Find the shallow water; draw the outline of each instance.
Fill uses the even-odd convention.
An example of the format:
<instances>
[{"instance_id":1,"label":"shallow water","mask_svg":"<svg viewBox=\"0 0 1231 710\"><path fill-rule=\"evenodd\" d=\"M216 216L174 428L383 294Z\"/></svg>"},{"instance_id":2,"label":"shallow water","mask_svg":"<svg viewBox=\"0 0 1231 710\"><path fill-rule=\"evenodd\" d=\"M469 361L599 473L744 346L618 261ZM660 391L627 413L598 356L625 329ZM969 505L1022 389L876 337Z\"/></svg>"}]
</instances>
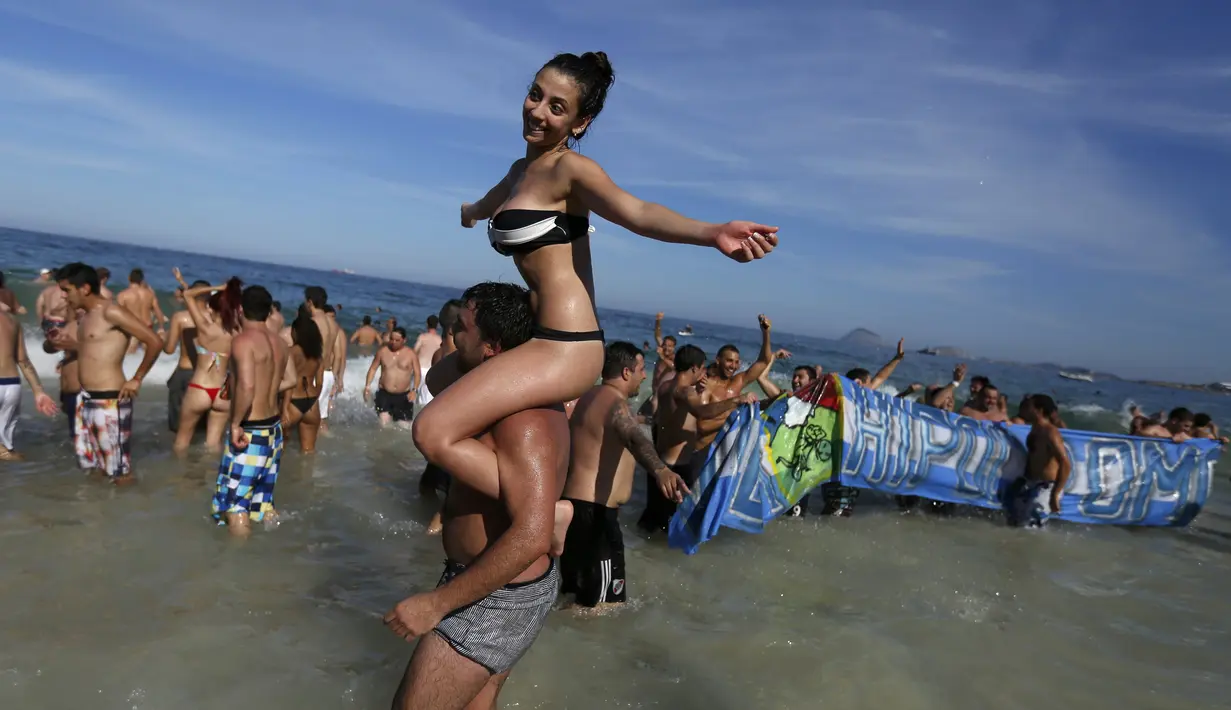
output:
<instances>
[{"instance_id":1,"label":"shallow water","mask_svg":"<svg viewBox=\"0 0 1231 710\"><path fill-rule=\"evenodd\" d=\"M690 558L636 532L643 492L623 510L631 604L599 619L558 611L504 688L503 708L868 708L974 710L1064 705L1086 709L1228 707L1231 696L1231 505L1224 457L1208 507L1188 530L1055 526L1044 532L1009 530L993 515L971 511L948 519L898 514L891 502L865 493L853 519L777 520L761 536L725 531ZM75 465L63 419L42 419L27 396L18 445L32 460L0 468L0 708L207 709L256 704L269 708L387 708L412 647L383 628L380 619L400 598L434 586L444 561L439 539L423 534L434 506L416 493L423 462L404 431L379 431L358 393L370 359L352 351L346 390L316 457L303 457L290 438L276 494L283 524L237 543L208 519L218 457L194 450L184 461L172 456L165 424L165 382L175 359L160 359L137 401L134 462L139 485L121 490L85 478ZM363 313L394 314L413 327L458 290L9 231L10 263L28 278L39 267L82 258L122 273L139 264L157 289L170 289L170 266L191 264L190 278L260 277L291 310L308 283L325 284L349 329ZM1052 369L972 361L971 374L988 373L1014 401L1026 392L1053 392L1072 427L1122 432L1130 400L1150 411L1184 405L1231 426L1231 397L1106 381L1091 385L1059 380ZM832 371L882 365L889 350L850 350L830 341L776 333L774 343ZM718 344L736 342L751 360L759 338L755 330L695 322L697 343L712 355ZM947 381L953 359L907 356L890 385ZM653 316L603 310L610 338L649 339ZM35 365L54 393L55 359L34 351ZM24 302L32 306L36 287L13 280ZM778 364L775 379L786 380L788 365ZM684 324L669 313L668 332Z\"/></svg>"},{"instance_id":2,"label":"shallow water","mask_svg":"<svg viewBox=\"0 0 1231 710\"><path fill-rule=\"evenodd\" d=\"M504 689L504 707L610 708L1034 708L1057 700L1085 708L1225 707L1231 690L1228 582L1228 502L1219 484L1212 504L1189 531L1062 527L1036 533L1005 529L992 515L900 516L888 502L865 494L853 519L778 520L759 536L726 531L691 558L635 533L640 496L624 510L632 604L608 617L586 618L558 611ZM0 481L0 617L0 708L216 708L255 701L269 708L386 708L412 647L384 629L379 619L398 599L434 585L444 559L439 540L422 532L433 507L416 494L422 462L404 431L374 431L370 413L348 398L318 456L304 457L290 444L276 494L283 523L237 543L207 518L217 458L195 451L183 462L169 454L161 388L147 387L137 407L136 486L120 490L86 478L74 467L63 419L23 419L21 442L32 461L7 467Z\"/></svg>"}]
</instances>

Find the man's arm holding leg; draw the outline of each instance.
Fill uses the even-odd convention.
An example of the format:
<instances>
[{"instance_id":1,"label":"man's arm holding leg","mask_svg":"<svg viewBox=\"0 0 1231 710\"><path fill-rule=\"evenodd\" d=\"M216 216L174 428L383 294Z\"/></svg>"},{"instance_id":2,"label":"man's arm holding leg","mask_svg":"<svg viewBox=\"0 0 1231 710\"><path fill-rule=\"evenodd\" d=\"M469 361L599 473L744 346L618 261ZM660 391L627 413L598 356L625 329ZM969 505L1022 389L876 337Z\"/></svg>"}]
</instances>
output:
<instances>
[{"instance_id":1,"label":"man's arm holding leg","mask_svg":"<svg viewBox=\"0 0 1231 710\"><path fill-rule=\"evenodd\" d=\"M408 639L423 635L435 628L447 613L484 598L511 581L550 551L558 489L559 445L546 418L560 413L533 410L514 415L500 422L493 431L501 477L501 499L505 503L511 522L509 528L460 574L437 589L405 599L384 617L386 622L396 634Z\"/></svg>"}]
</instances>

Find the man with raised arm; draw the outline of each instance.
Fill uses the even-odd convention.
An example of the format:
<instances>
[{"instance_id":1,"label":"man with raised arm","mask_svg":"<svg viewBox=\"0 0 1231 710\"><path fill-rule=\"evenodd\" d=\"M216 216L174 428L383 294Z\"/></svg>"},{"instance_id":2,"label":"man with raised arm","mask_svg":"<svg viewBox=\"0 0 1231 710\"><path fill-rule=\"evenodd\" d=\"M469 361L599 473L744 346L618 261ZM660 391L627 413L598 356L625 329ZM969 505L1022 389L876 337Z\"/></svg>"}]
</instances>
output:
<instances>
[{"instance_id":1,"label":"man with raised arm","mask_svg":"<svg viewBox=\"0 0 1231 710\"><path fill-rule=\"evenodd\" d=\"M401 600L383 619L390 629L407 640L420 638L392 704L395 710L450 708L492 708L512 668L536 640L557 597L561 577L552 551L557 502L564 487L569 461L569 425L561 407L526 410L507 417L478 438L496 452L501 469L499 497L453 482L444 506L442 540L448 561L436 589ZM529 340L533 320L528 291L517 284L487 283L469 288L462 298L465 304L453 329L457 351L432 368L428 384L435 395L484 361Z\"/></svg>"},{"instance_id":2,"label":"man with raised arm","mask_svg":"<svg viewBox=\"0 0 1231 710\"><path fill-rule=\"evenodd\" d=\"M643 354L633 343L616 341L607 346L601 383L578 399L570 420L572 452L564 498L572 503L574 512L560 561L563 580L562 593L574 594L579 605L592 608L602 605L623 603L627 597L623 539L618 516L619 509L631 496L636 462L642 466L663 497L678 504L689 491L684 480L658 456L651 438L641 429L628 404L628 400L637 394L646 377Z\"/></svg>"},{"instance_id":3,"label":"man with raised arm","mask_svg":"<svg viewBox=\"0 0 1231 710\"><path fill-rule=\"evenodd\" d=\"M706 386L706 354L697 346L685 345L674 354L675 375L660 388L660 401L655 423L658 432L656 451L670 470L680 476L686 485L694 485L699 470L694 464L695 452L704 450L698 431L698 421L723 421L739 404L757 402L757 397L750 394L711 401ZM653 475L647 470L646 506L637 526L647 532L666 531L677 506L678 501L665 496Z\"/></svg>"},{"instance_id":4,"label":"man with raised arm","mask_svg":"<svg viewBox=\"0 0 1231 710\"><path fill-rule=\"evenodd\" d=\"M211 502L213 516L218 523L227 525L234 536L247 536L250 531L250 522L262 522L267 514L275 518L274 492L283 446L283 432L280 419L279 394L286 369L289 351L278 336L271 332L267 324L273 298L263 286L247 286L241 296L241 331L232 339L230 364L232 385L230 427L226 450L221 461L214 496Z\"/></svg>"},{"instance_id":5,"label":"man with raised arm","mask_svg":"<svg viewBox=\"0 0 1231 710\"><path fill-rule=\"evenodd\" d=\"M80 468L90 471L100 471L118 486L136 481L131 472L131 443L133 416L133 398L164 348L163 340L151 330L147 322L136 317L129 310L102 297L98 292L99 283L96 270L84 263L72 263L59 270L55 277L71 311L85 311L79 322L74 346L78 354L79 377L81 386L76 416L75 448ZM130 380L123 371L123 361L134 339L145 346L143 359Z\"/></svg>"},{"instance_id":6,"label":"man with raised arm","mask_svg":"<svg viewBox=\"0 0 1231 710\"><path fill-rule=\"evenodd\" d=\"M758 359L746 370L740 372L741 358L738 348L732 344L728 344L719 349L712 371L706 378L705 391L701 399L702 404L726 401L739 397L744 388L753 383L767 370L774 360L774 352L771 346L771 320L764 315L759 315L758 320L762 335L762 343ZM699 418L697 424L698 439L695 450L702 458L724 423L733 406L722 410L715 416Z\"/></svg>"}]
</instances>

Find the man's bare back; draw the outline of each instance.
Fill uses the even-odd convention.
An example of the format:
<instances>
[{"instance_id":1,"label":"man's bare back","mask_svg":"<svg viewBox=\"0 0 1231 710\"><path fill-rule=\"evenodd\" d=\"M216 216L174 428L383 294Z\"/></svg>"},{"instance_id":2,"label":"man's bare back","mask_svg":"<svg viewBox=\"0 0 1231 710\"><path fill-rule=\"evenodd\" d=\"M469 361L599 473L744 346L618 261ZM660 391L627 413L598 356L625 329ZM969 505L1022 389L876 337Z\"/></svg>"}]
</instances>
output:
<instances>
[{"instance_id":1,"label":"man's bare back","mask_svg":"<svg viewBox=\"0 0 1231 710\"><path fill-rule=\"evenodd\" d=\"M231 364L235 372L236 390L242 390L251 383L253 398L245 418L251 420L262 420L276 417L280 411L278 394L288 357L288 350L279 338L262 325L250 325L245 321L244 328L233 338Z\"/></svg>"},{"instance_id":2,"label":"man's bare back","mask_svg":"<svg viewBox=\"0 0 1231 710\"><path fill-rule=\"evenodd\" d=\"M351 336L350 342L358 345L361 347L369 347L378 344L382 341L381 333L375 328L367 323L359 327Z\"/></svg>"},{"instance_id":3,"label":"man's bare back","mask_svg":"<svg viewBox=\"0 0 1231 710\"><path fill-rule=\"evenodd\" d=\"M36 301L36 317L41 321L56 320L63 321L67 320L68 306L65 296L58 284L53 283L41 292Z\"/></svg>"},{"instance_id":4,"label":"man's bare back","mask_svg":"<svg viewBox=\"0 0 1231 710\"><path fill-rule=\"evenodd\" d=\"M430 330L419 334L414 345L414 350L418 355L420 362L421 369L425 370L430 368L433 363L433 358L440 349L442 345L442 337L434 330Z\"/></svg>"}]
</instances>

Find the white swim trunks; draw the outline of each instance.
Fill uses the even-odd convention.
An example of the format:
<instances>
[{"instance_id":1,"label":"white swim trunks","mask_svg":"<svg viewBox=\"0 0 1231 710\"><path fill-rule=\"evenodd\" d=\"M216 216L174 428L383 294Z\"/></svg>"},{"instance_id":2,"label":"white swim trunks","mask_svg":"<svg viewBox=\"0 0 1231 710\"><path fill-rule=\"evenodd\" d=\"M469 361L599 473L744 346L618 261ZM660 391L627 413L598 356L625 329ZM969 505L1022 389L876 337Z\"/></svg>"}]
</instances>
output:
<instances>
[{"instance_id":1,"label":"white swim trunks","mask_svg":"<svg viewBox=\"0 0 1231 710\"><path fill-rule=\"evenodd\" d=\"M422 380L417 391L416 402L417 408L420 412L423 407L432 401L433 397L427 386L426 379L431 367L423 368L422 375Z\"/></svg>"},{"instance_id":2,"label":"white swim trunks","mask_svg":"<svg viewBox=\"0 0 1231 710\"><path fill-rule=\"evenodd\" d=\"M0 445L9 450L14 450L14 436L16 425L20 412L22 388L20 377L8 377L0 379Z\"/></svg>"},{"instance_id":3,"label":"white swim trunks","mask_svg":"<svg viewBox=\"0 0 1231 710\"><path fill-rule=\"evenodd\" d=\"M321 420L328 419L330 411L331 399L335 381L334 373L330 370L326 370L323 374L322 379L322 388L318 400Z\"/></svg>"}]
</instances>

